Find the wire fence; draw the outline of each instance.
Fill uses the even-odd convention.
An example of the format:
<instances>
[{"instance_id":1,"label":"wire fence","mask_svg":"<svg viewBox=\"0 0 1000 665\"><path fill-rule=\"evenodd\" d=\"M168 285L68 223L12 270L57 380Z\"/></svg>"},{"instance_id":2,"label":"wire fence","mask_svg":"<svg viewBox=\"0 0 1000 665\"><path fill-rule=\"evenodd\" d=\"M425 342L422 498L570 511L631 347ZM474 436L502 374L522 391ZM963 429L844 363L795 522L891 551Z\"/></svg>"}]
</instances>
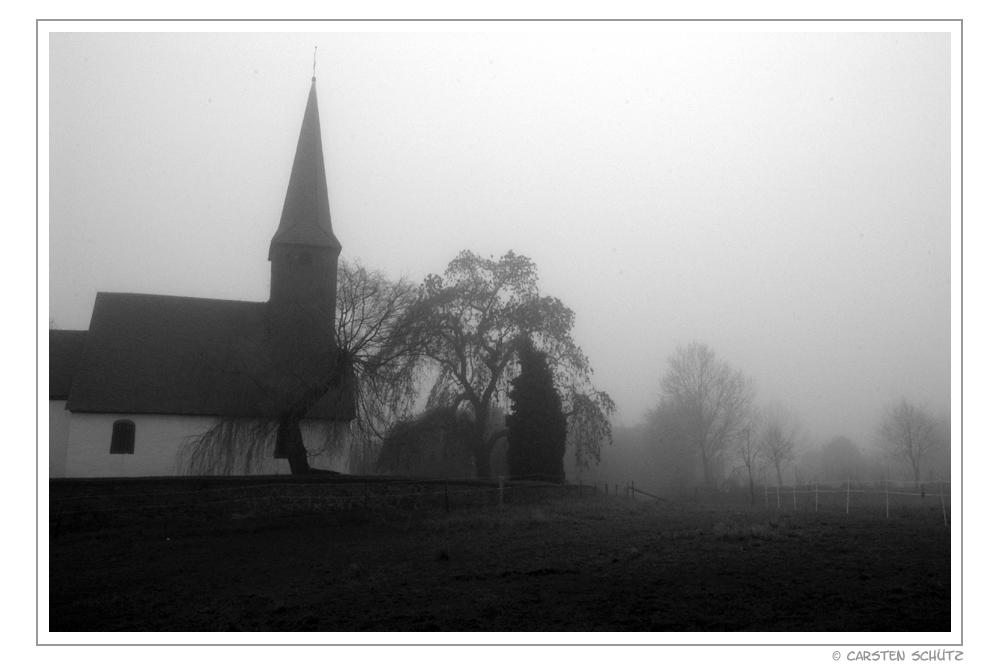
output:
<instances>
[{"instance_id":1,"label":"wire fence","mask_svg":"<svg viewBox=\"0 0 1000 665\"><path fill-rule=\"evenodd\" d=\"M951 482L946 480L922 481L862 481L848 480L841 483L814 483L777 486L765 484L754 488L728 488L720 491L698 486L684 491L652 493L636 488L633 481L623 486L622 494L635 499L637 494L641 497L671 503L701 503L713 505L750 506L779 510L822 512L842 512L846 514L883 514L888 519L894 514L911 514L914 510L937 511L947 527L951 505Z\"/></svg>"}]
</instances>

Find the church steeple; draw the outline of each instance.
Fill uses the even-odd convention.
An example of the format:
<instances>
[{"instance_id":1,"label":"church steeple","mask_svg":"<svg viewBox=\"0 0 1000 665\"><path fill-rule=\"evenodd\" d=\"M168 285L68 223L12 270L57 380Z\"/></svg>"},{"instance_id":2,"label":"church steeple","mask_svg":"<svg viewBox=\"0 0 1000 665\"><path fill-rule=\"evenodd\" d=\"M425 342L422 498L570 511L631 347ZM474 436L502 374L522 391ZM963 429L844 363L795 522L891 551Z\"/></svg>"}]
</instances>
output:
<instances>
[{"instance_id":1,"label":"church steeple","mask_svg":"<svg viewBox=\"0 0 1000 665\"><path fill-rule=\"evenodd\" d=\"M333 232L332 227L320 129L315 77L313 76L279 226L271 242L271 256L277 244L328 247L339 251L341 246Z\"/></svg>"},{"instance_id":2,"label":"church steeple","mask_svg":"<svg viewBox=\"0 0 1000 665\"><path fill-rule=\"evenodd\" d=\"M321 314L323 319L332 320L336 295L337 265L342 246L333 233L320 130L315 78L313 76L279 225L271 241L268 258L271 263L271 286L270 303L294 305L296 309Z\"/></svg>"}]
</instances>

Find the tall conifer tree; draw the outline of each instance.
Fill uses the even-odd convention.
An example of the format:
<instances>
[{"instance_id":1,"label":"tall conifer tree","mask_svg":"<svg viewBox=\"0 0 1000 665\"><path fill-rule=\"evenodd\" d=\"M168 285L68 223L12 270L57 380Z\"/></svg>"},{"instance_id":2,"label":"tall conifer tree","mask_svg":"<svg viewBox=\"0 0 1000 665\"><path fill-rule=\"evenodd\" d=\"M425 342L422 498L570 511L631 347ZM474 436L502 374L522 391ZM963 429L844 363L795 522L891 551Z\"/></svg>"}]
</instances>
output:
<instances>
[{"instance_id":1,"label":"tall conifer tree","mask_svg":"<svg viewBox=\"0 0 1000 665\"><path fill-rule=\"evenodd\" d=\"M508 464L512 477L523 477L558 482L565 480L563 464L567 432L566 416L562 413L562 403L544 352L536 349L528 338L518 348L520 375L511 381L511 415L507 416L508 438Z\"/></svg>"}]
</instances>

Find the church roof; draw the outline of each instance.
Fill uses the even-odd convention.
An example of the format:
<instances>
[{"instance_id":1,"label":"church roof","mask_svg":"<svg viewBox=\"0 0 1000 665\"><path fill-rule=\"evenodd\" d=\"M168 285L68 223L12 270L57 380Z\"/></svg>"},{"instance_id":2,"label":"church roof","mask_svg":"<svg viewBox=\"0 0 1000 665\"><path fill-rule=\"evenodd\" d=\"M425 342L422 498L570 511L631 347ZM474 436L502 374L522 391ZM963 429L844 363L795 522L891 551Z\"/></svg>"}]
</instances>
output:
<instances>
[{"instance_id":1,"label":"church roof","mask_svg":"<svg viewBox=\"0 0 1000 665\"><path fill-rule=\"evenodd\" d=\"M269 317L266 303L123 293L98 293L86 339L68 397L67 408L74 412L194 415L226 417L272 417L282 408L282 402L302 394L307 387L332 385L305 415L310 418L349 420L354 417L352 372L340 365L334 346L305 348L276 336L274 323Z\"/></svg>"},{"instance_id":2,"label":"church roof","mask_svg":"<svg viewBox=\"0 0 1000 665\"><path fill-rule=\"evenodd\" d=\"M271 242L272 250L275 244L305 245L330 248L339 253L341 245L333 233L321 138L315 78L314 77L309 94L279 226Z\"/></svg>"},{"instance_id":3,"label":"church roof","mask_svg":"<svg viewBox=\"0 0 1000 665\"><path fill-rule=\"evenodd\" d=\"M66 400L70 393L72 381L83 352L87 331L65 330L49 330L49 400Z\"/></svg>"}]
</instances>

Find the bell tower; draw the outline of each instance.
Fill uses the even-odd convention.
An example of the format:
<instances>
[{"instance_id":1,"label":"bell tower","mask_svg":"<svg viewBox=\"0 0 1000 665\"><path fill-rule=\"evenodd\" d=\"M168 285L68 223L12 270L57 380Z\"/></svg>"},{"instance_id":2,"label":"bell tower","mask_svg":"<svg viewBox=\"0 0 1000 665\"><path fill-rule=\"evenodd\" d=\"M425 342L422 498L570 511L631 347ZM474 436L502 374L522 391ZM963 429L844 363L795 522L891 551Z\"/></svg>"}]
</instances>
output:
<instances>
[{"instance_id":1,"label":"bell tower","mask_svg":"<svg viewBox=\"0 0 1000 665\"><path fill-rule=\"evenodd\" d=\"M309 93L286 196L278 228L271 241L268 258L271 264L271 280L269 304L274 312L296 319L303 317L324 326L332 326L336 299L338 262L342 247L333 232L322 148L316 90L316 79L314 75Z\"/></svg>"}]
</instances>

